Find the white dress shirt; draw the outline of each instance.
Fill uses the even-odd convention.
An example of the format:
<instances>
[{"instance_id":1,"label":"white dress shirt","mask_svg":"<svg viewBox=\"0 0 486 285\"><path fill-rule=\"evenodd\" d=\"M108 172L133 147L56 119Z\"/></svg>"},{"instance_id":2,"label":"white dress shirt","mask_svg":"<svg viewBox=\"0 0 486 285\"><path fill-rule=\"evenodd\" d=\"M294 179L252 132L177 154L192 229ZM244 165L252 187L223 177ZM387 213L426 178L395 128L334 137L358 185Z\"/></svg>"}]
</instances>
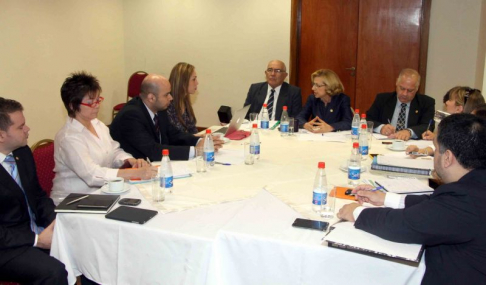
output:
<instances>
[{"instance_id":1,"label":"white dress shirt","mask_svg":"<svg viewBox=\"0 0 486 285\"><path fill-rule=\"evenodd\" d=\"M123 165L125 159L132 158L132 156L121 149L119 143L113 140L106 125L97 119L92 120L91 122L98 136L94 135L78 121L72 118L68 118L66 123L63 127L56 135L54 142L55 175L51 197L56 205L60 203L69 193L91 193L104 185L105 181L116 178L118 172L118 168Z\"/></svg>"},{"instance_id":2,"label":"white dress shirt","mask_svg":"<svg viewBox=\"0 0 486 285\"><path fill-rule=\"evenodd\" d=\"M265 99L264 104L267 104L268 101L271 93L271 90L274 89L275 91L274 95L274 99L272 115L272 116L268 119L272 121L276 120L279 120L280 118L275 119L275 115L277 110L277 103L279 95L282 85L279 86L275 88L272 88L269 84L268 87L267 94ZM260 119L263 111L263 106L259 114L259 117Z\"/></svg>"}]
</instances>

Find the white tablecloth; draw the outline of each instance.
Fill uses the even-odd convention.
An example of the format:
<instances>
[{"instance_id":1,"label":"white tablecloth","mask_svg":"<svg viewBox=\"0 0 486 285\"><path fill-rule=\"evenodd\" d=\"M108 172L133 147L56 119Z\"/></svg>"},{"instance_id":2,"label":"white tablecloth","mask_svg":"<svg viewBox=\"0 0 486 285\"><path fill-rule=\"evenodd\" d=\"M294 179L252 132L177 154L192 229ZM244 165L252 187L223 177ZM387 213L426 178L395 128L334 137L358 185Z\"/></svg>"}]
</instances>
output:
<instances>
[{"instance_id":1,"label":"white tablecloth","mask_svg":"<svg viewBox=\"0 0 486 285\"><path fill-rule=\"evenodd\" d=\"M329 184L347 185L347 174L338 168L350 155L351 141L344 142L301 141L296 137L282 137L275 131L261 132L261 159L254 165L216 165L210 172L175 181L174 193L169 195L164 203L151 205L149 185L139 184L140 192L135 186L121 197L143 198L142 208L159 209L159 215L143 226L104 219L104 215L88 214L58 214L51 253L66 264L70 283L74 282L76 276L82 274L93 280L105 284L345 284L419 284L425 269L423 262L417 267L326 247L322 242L323 232L292 228L291 224L296 217L319 219L318 215L311 210L312 189L318 161L325 161ZM372 143L371 153L389 153L380 140ZM242 141L233 141L224 148L243 151ZM366 172L361 177L373 179L376 175ZM346 200L338 200L336 208L350 202Z\"/></svg>"}]
</instances>

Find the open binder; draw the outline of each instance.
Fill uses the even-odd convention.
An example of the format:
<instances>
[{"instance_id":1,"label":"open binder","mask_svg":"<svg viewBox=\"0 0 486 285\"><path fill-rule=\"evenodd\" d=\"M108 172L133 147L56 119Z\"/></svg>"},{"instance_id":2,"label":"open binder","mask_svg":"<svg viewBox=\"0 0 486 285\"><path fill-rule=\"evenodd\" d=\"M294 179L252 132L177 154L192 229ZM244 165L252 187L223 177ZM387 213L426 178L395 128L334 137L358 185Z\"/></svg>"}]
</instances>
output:
<instances>
[{"instance_id":1,"label":"open binder","mask_svg":"<svg viewBox=\"0 0 486 285\"><path fill-rule=\"evenodd\" d=\"M71 212L76 213L95 213L106 214L115 204L120 198L120 195L111 195L91 194L71 193L55 208L55 212L62 213L67 213ZM85 196L89 196L85 198L70 204L68 203Z\"/></svg>"}]
</instances>

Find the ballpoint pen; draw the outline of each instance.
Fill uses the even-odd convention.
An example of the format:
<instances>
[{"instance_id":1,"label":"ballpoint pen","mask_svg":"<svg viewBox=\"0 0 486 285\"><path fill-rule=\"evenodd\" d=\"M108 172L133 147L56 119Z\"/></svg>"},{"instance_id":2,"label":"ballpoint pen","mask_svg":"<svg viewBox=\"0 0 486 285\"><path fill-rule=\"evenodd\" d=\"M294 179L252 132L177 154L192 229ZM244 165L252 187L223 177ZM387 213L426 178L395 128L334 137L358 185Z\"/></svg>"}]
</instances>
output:
<instances>
[{"instance_id":1,"label":"ballpoint pen","mask_svg":"<svg viewBox=\"0 0 486 285\"><path fill-rule=\"evenodd\" d=\"M429 122L428 126L425 133L427 133L428 132L433 121L433 120L432 118Z\"/></svg>"},{"instance_id":2,"label":"ballpoint pen","mask_svg":"<svg viewBox=\"0 0 486 285\"><path fill-rule=\"evenodd\" d=\"M150 157L146 157L146 161L150 164L148 165L151 165L151 162L149 158Z\"/></svg>"},{"instance_id":3,"label":"ballpoint pen","mask_svg":"<svg viewBox=\"0 0 486 285\"><path fill-rule=\"evenodd\" d=\"M84 199L90 196L88 195L84 195L86 196L83 196L79 198L73 200L67 203L66 205L70 205L74 203Z\"/></svg>"},{"instance_id":4,"label":"ballpoint pen","mask_svg":"<svg viewBox=\"0 0 486 285\"><path fill-rule=\"evenodd\" d=\"M280 123L280 121L277 121L271 128L271 130L274 130Z\"/></svg>"},{"instance_id":5,"label":"ballpoint pen","mask_svg":"<svg viewBox=\"0 0 486 285\"><path fill-rule=\"evenodd\" d=\"M230 166L231 164L230 163L226 163L215 161L216 164L225 165L226 166Z\"/></svg>"}]
</instances>

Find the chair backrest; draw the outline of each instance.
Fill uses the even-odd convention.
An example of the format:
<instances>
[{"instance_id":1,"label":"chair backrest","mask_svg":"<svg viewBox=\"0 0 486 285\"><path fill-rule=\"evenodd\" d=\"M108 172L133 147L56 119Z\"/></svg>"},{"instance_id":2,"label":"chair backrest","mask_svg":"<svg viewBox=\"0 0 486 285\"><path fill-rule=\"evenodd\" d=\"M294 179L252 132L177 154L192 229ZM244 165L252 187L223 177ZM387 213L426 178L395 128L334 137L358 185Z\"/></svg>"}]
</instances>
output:
<instances>
[{"instance_id":1,"label":"chair backrest","mask_svg":"<svg viewBox=\"0 0 486 285\"><path fill-rule=\"evenodd\" d=\"M53 170L55 165L54 158L54 145L53 140L45 139L38 142L31 147L36 166L37 174L40 185L49 197L53 186L53 181L55 174Z\"/></svg>"},{"instance_id":2,"label":"chair backrest","mask_svg":"<svg viewBox=\"0 0 486 285\"><path fill-rule=\"evenodd\" d=\"M127 96L127 102L132 98L137 97L139 96L142 82L147 75L148 75L146 72L142 71L137 71L131 75L128 81Z\"/></svg>"}]
</instances>

